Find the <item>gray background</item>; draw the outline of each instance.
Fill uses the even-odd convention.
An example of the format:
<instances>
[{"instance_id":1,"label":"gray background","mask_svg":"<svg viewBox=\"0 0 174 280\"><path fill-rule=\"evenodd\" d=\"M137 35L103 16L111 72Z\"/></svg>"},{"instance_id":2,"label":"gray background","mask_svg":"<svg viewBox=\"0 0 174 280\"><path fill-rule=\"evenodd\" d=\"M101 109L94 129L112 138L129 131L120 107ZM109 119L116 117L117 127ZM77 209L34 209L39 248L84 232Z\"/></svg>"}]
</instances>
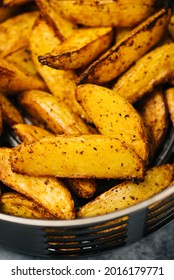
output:
<instances>
[{"instance_id":1,"label":"gray background","mask_svg":"<svg viewBox=\"0 0 174 280\"><path fill-rule=\"evenodd\" d=\"M138 242L129 246L107 253L103 254L99 256L92 256L87 259L93 259L120 260L147 260L151 259L156 260L156 259L161 260L174 260L174 221L173 221L167 225L159 230ZM5 248L0 248L0 260L32 260L37 258L16 253L9 250L3 249Z\"/></svg>"}]
</instances>

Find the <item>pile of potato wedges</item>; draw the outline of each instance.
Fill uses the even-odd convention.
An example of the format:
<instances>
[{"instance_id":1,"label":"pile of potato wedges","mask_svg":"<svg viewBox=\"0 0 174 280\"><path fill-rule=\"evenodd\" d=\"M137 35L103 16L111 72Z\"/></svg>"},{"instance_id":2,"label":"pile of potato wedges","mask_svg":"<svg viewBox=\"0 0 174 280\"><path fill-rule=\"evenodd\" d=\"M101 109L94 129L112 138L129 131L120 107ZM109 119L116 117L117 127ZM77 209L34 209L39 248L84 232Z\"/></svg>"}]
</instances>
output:
<instances>
[{"instance_id":1,"label":"pile of potato wedges","mask_svg":"<svg viewBox=\"0 0 174 280\"><path fill-rule=\"evenodd\" d=\"M67 220L101 215L124 209L150 198L174 184L174 165L172 161L159 165L154 165L154 161L162 148L174 124L174 15L169 2L153 0L134 0L134 4L129 0L101 0L97 1L87 0L5 0L0 2L0 124L1 136L0 159L0 213L27 218L58 220ZM6 146L2 140L9 132L17 139L16 145ZM108 181L113 183L108 188ZM76 204L79 199L81 204Z\"/></svg>"}]
</instances>

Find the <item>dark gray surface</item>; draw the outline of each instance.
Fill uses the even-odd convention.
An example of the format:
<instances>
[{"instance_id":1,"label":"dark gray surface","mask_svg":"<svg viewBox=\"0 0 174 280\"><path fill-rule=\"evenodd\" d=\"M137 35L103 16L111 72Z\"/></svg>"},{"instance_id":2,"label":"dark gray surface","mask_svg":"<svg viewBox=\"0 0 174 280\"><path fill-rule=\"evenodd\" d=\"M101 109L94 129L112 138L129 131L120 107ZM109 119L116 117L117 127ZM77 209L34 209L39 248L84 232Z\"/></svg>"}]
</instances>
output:
<instances>
[{"instance_id":1,"label":"dark gray surface","mask_svg":"<svg viewBox=\"0 0 174 280\"><path fill-rule=\"evenodd\" d=\"M94 256L87 259L114 260L143 260L147 260L151 259L156 260L156 259L161 260L174 260L174 221L147 237L136 243L126 247L107 253L103 254L99 256ZM0 248L0 260L32 260L36 258L23 255L16 253Z\"/></svg>"}]
</instances>

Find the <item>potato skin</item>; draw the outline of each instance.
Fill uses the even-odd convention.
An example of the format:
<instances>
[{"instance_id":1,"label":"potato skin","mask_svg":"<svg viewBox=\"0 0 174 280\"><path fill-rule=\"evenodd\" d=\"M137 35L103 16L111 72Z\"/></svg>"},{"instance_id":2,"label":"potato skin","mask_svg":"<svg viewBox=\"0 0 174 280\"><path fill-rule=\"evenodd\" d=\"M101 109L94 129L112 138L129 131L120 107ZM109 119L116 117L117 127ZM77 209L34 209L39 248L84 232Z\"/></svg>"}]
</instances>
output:
<instances>
[{"instance_id":1,"label":"potato skin","mask_svg":"<svg viewBox=\"0 0 174 280\"><path fill-rule=\"evenodd\" d=\"M127 147L120 141L116 138L112 138L101 135L63 136L59 135L53 137L45 138L37 141L29 145L22 144L12 149L10 162L14 171L20 173L38 176L42 176L46 175L50 176L74 178L142 178L144 174L144 165L140 157L133 151Z\"/></svg>"},{"instance_id":2,"label":"potato skin","mask_svg":"<svg viewBox=\"0 0 174 280\"><path fill-rule=\"evenodd\" d=\"M167 104L167 105L169 112L171 120L173 124L174 127L174 88L170 88L165 91L165 96Z\"/></svg>"},{"instance_id":3,"label":"potato skin","mask_svg":"<svg viewBox=\"0 0 174 280\"><path fill-rule=\"evenodd\" d=\"M167 81L173 78L174 74L174 43L170 43L172 44L167 44L159 47L151 51L145 55L133 66L122 76L118 80L115 84L112 89L119 94L127 99L130 103L134 103L147 93L152 91L154 87Z\"/></svg>"},{"instance_id":4,"label":"potato skin","mask_svg":"<svg viewBox=\"0 0 174 280\"><path fill-rule=\"evenodd\" d=\"M132 65L146 53L154 46L156 45L164 33L166 29L170 19L171 15L171 11L169 10L162 9L149 18L134 29L122 40L117 43L112 47L97 60L92 63L81 75L78 83L80 84L84 83L103 84L117 78L122 74Z\"/></svg>"},{"instance_id":5,"label":"potato skin","mask_svg":"<svg viewBox=\"0 0 174 280\"><path fill-rule=\"evenodd\" d=\"M116 137L126 145L136 152L146 163L148 159L148 146L147 139L142 119L138 113L129 102L116 93L111 90L104 87L94 85L90 84L85 84L77 87L76 96L77 100L92 120L100 134L105 135L112 137Z\"/></svg>"},{"instance_id":6,"label":"potato skin","mask_svg":"<svg viewBox=\"0 0 174 280\"><path fill-rule=\"evenodd\" d=\"M157 194L168 187L171 183L173 179L174 173L174 166L171 164L165 164L167 165L157 166L152 168L147 171L143 182L137 183L130 181L126 181L116 186L105 192L92 201L85 205L80 208L77 215L80 218L95 216L101 215L109 213L116 211L132 206L145 200Z\"/></svg>"}]
</instances>

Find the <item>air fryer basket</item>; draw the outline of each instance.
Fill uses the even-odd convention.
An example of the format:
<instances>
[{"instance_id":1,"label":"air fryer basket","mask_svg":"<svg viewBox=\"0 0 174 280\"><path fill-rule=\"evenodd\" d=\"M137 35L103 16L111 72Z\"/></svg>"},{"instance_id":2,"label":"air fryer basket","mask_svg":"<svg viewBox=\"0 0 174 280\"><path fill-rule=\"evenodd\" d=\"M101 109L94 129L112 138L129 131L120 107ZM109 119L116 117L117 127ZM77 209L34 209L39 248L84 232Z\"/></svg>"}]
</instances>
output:
<instances>
[{"instance_id":1,"label":"air fryer basket","mask_svg":"<svg viewBox=\"0 0 174 280\"><path fill-rule=\"evenodd\" d=\"M157 195L136 205L120 211L96 217L72 220L70 221L59 221L37 220L20 218L2 214L0 214L0 245L4 247L18 252L43 258L62 259L77 259L119 248L133 243L150 234L173 220L174 216L174 185ZM172 128L162 149L156 160L155 164L158 165L168 162L174 163L174 128ZM3 138L4 142L0 144L15 146L16 140L11 133L6 133L6 138Z\"/></svg>"}]
</instances>

